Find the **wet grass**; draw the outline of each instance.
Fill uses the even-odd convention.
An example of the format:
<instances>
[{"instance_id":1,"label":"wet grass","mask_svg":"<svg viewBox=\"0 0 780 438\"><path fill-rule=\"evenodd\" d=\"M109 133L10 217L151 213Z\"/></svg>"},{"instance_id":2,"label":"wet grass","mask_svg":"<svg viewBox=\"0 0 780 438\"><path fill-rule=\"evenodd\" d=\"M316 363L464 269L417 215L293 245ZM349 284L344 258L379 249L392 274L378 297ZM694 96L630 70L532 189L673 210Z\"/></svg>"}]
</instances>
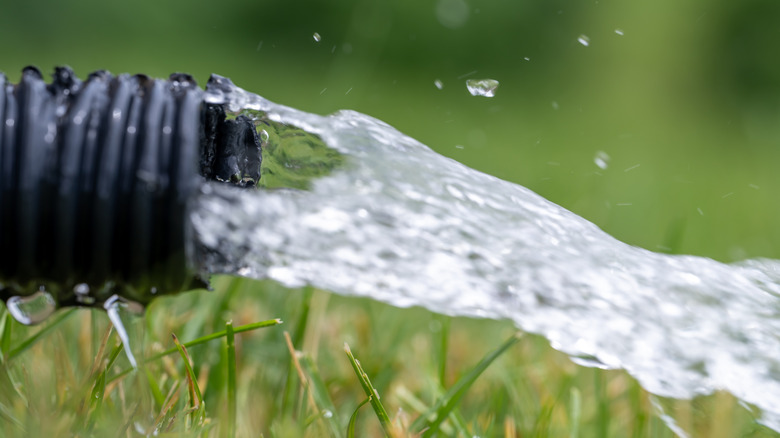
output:
<instances>
[{"instance_id":1,"label":"wet grass","mask_svg":"<svg viewBox=\"0 0 780 438\"><path fill-rule=\"evenodd\" d=\"M316 290L290 291L270 283L220 277L215 292L196 292L157 300L129 331L140 368L133 372L104 313L90 310L65 310L38 327L23 327L4 315L0 318L2 361L0 368L0 429L5 437L38 436L127 437L145 435L223 437L352 436L609 437L673 437L662 415L669 416L692 437L779 436L755 422L755 415L724 393L689 401L661 400L646 393L625 372L588 369L576 366L536 335L519 336L511 323L442 317L420 309L396 309L372 301L337 297Z\"/></svg>"}]
</instances>

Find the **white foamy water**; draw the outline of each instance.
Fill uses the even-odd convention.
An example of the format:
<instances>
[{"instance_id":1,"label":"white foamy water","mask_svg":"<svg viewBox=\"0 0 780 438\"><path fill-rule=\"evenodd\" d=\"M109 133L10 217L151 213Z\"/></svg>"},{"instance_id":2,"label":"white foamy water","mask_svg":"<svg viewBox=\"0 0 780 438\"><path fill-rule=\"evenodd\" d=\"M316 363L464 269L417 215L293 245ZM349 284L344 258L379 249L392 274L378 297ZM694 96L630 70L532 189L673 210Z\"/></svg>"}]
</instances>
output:
<instances>
[{"instance_id":1,"label":"white foamy water","mask_svg":"<svg viewBox=\"0 0 780 438\"><path fill-rule=\"evenodd\" d=\"M443 156L376 119L349 110L320 117L273 103L235 88L229 95L232 110L251 109L259 120L293 125L320 136L324 142L346 156L345 166L326 177L316 180L309 191L275 190L245 191L207 185L192 218L199 241L222 257L205 268L215 272L273 279L292 287L308 284L345 295L370 297L396 306L421 306L442 314L512 320L521 329L546 336L552 345L585 365L625 369L649 391L665 397L688 398L722 389L764 410L763 423L780 430L780 262L758 259L730 266L702 257L662 255L619 242L586 220L546 200L524 187L481 173ZM211 102L223 97L210 95Z\"/></svg>"}]
</instances>

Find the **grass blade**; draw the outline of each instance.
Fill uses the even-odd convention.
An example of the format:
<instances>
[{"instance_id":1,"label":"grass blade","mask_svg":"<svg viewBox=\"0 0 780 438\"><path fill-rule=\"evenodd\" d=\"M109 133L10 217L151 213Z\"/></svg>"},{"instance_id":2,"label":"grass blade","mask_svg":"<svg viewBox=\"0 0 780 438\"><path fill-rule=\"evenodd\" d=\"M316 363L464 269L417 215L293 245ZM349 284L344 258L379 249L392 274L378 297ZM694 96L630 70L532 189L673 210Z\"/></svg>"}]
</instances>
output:
<instances>
[{"instance_id":1,"label":"grass blade","mask_svg":"<svg viewBox=\"0 0 780 438\"><path fill-rule=\"evenodd\" d=\"M367 398L358 405L351 416L348 424L347 433L347 438L354 438L355 434L355 428L357 417L358 412L360 408L369 402L371 398Z\"/></svg>"},{"instance_id":2,"label":"grass blade","mask_svg":"<svg viewBox=\"0 0 780 438\"><path fill-rule=\"evenodd\" d=\"M10 350L11 339L12 325L13 320L10 316L9 312L3 312L2 320L0 324L2 327L2 334L0 337L0 358L2 358L3 362L7 359L7 355Z\"/></svg>"},{"instance_id":3,"label":"grass blade","mask_svg":"<svg viewBox=\"0 0 780 438\"><path fill-rule=\"evenodd\" d=\"M178 401L179 397L179 392L178 390L180 386L179 380L173 381L173 383L165 399L161 409L154 421L152 429L156 428L161 429L163 424L167 418L171 415L171 410L174 404ZM151 432L147 432L147 436L151 434Z\"/></svg>"},{"instance_id":4,"label":"grass blade","mask_svg":"<svg viewBox=\"0 0 780 438\"><path fill-rule=\"evenodd\" d=\"M430 437L437 433L441 424L449 415L458 404L463 396L476 380L487 368L494 361L510 347L520 340L520 336L516 333L495 350L489 353L473 368L453 385L436 403L427 413L419 417L412 423L411 430L424 430L422 437ZM431 415L435 413L435 415L431 420Z\"/></svg>"},{"instance_id":5,"label":"grass blade","mask_svg":"<svg viewBox=\"0 0 780 438\"><path fill-rule=\"evenodd\" d=\"M231 321L226 322L227 366L227 399L228 421L228 438L233 438L236 436L237 408L236 385L236 364L235 337Z\"/></svg>"},{"instance_id":6,"label":"grass blade","mask_svg":"<svg viewBox=\"0 0 780 438\"><path fill-rule=\"evenodd\" d=\"M303 390L303 395L307 400L310 408L314 413L313 419L325 418L330 432L332 436L337 437L341 435L335 414L335 406L330 398L326 386L320 377L316 367L310 357L296 350L292 344L292 340L288 332L284 332L285 341L286 341L291 358L293 370L297 373L299 379ZM308 371L308 378L306 371Z\"/></svg>"},{"instance_id":7,"label":"grass blade","mask_svg":"<svg viewBox=\"0 0 780 438\"><path fill-rule=\"evenodd\" d=\"M446 379L446 370L449 341L450 323L452 318L445 316L440 317L441 326L439 335L438 350L439 362L438 373L439 381L442 388L447 388Z\"/></svg>"},{"instance_id":8,"label":"grass blade","mask_svg":"<svg viewBox=\"0 0 780 438\"><path fill-rule=\"evenodd\" d=\"M570 388L570 407L569 411L570 421L570 438L579 438L579 427L581 419L581 392L575 387Z\"/></svg>"},{"instance_id":9,"label":"grass blade","mask_svg":"<svg viewBox=\"0 0 780 438\"><path fill-rule=\"evenodd\" d=\"M292 339L293 345L301 345L305 336L309 318L309 314L311 310L311 304L314 288L310 286L305 286L301 291L302 296L301 301L301 313L298 318L297 323L292 335Z\"/></svg>"},{"instance_id":10,"label":"grass blade","mask_svg":"<svg viewBox=\"0 0 780 438\"><path fill-rule=\"evenodd\" d=\"M451 322L452 318L448 316L442 315L436 318L440 323L440 328L435 340L437 346L438 376L439 383L442 393L447 387L447 359L449 347L449 338ZM460 436L469 436L468 430L462 417L456 409L449 415L453 426L457 431Z\"/></svg>"},{"instance_id":11,"label":"grass blade","mask_svg":"<svg viewBox=\"0 0 780 438\"><path fill-rule=\"evenodd\" d=\"M283 322L279 319L273 319L245 325L233 328L233 333L236 334L257 329L278 325ZM190 348L194 346L203 344L213 340L219 339L227 335L227 331L221 331L197 338L194 340L180 344L185 348ZM174 347L151 356L146 361L153 361L178 351L178 347Z\"/></svg>"},{"instance_id":12,"label":"grass blade","mask_svg":"<svg viewBox=\"0 0 780 438\"><path fill-rule=\"evenodd\" d=\"M282 324L282 320L278 319L273 319L249 324L233 328L234 334L255 330L261 328L269 327ZM186 348L190 348L194 346L203 344L226 336L226 331L220 331L180 344ZM155 361L178 351L178 347L173 347L153 355L145 359L146 362ZM134 370L131 368L127 368L112 378L111 382L124 377Z\"/></svg>"},{"instance_id":13,"label":"grass blade","mask_svg":"<svg viewBox=\"0 0 780 438\"><path fill-rule=\"evenodd\" d=\"M610 401L606 389L607 386L605 373L601 370L597 369L593 369L594 377L594 391L597 395L597 424L598 436L606 437L608 436L610 421Z\"/></svg>"},{"instance_id":14,"label":"grass blade","mask_svg":"<svg viewBox=\"0 0 780 438\"><path fill-rule=\"evenodd\" d=\"M324 408L324 418L327 420L332 436L337 437L341 435L336 408L334 403L331 398L324 381L321 377L318 368L309 355L303 355L300 360L302 366L304 370L309 377L310 383L310 391L315 400L317 406Z\"/></svg>"},{"instance_id":15,"label":"grass blade","mask_svg":"<svg viewBox=\"0 0 780 438\"><path fill-rule=\"evenodd\" d=\"M534 427L534 437L543 438L550 436L550 429L552 414L556 404L555 400L548 399L542 402L541 409L536 419Z\"/></svg>"},{"instance_id":16,"label":"grass blade","mask_svg":"<svg viewBox=\"0 0 780 438\"><path fill-rule=\"evenodd\" d=\"M15 427L26 436L27 436L25 427L23 423L18 419L14 415L12 411L6 406L0 402L0 417L4 422L12 424Z\"/></svg>"},{"instance_id":17,"label":"grass blade","mask_svg":"<svg viewBox=\"0 0 780 438\"><path fill-rule=\"evenodd\" d=\"M89 398L90 402L90 412L88 418L87 431L92 431L101 414L106 390L106 377L107 373L111 368L119 356L124 346L120 343L114 347L109 356L108 362L104 368L103 368L97 376L91 393Z\"/></svg>"},{"instance_id":18,"label":"grass blade","mask_svg":"<svg viewBox=\"0 0 780 438\"><path fill-rule=\"evenodd\" d=\"M383 430L387 436L393 436L391 428L391 423L388 415L380 400L379 394L372 385L368 376L363 370L359 362L352 353L348 345L345 342L344 347L345 351L356 374L366 394L370 401L370 403L379 420Z\"/></svg>"},{"instance_id":19,"label":"grass blade","mask_svg":"<svg viewBox=\"0 0 780 438\"><path fill-rule=\"evenodd\" d=\"M156 407L161 408L165 400L165 396L163 395L157 382L155 377L143 361L142 363L141 361L140 366L143 370L152 395L154 399L155 405Z\"/></svg>"},{"instance_id":20,"label":"grass blade","mask_svg":"<svg viewBox=\"0 0 780 438\"><path fill-rule=\"evenodd\" d=\"M289 418L294 411L297 398L295 379L296 377L295 366L293 362L294 358L290 356L287 373L281 392L282 395L280 407L282 417ZM308 286L303 288L301 302L301 310L291 338L292 345L302 345L308 324L309 315L311 308L311 299L313 292L313 288Z\"/></svg>"},{"instance_id":21,"label":"grass blade","mask_svg":"<svg viewBox=\"0 0 780 438\"><path fill-rule=\"evenodd\" d=\"M173 340L184 362L187 379L189 388L191 405L193 410L192 417L193 425L200 424L200 420L202 420L205 412L205 406L201 392L198 383L197 378L192 367L191 360L185 346L181 343L179 341L175 334L172 335Z\"/></svg>"},{"instance_id":22,"label":"grass blade","mask_svg":"<svg viewBox=\"0 0 780 438\"><path fill-rule=\"evenodd\" d=\"M76 311L75 307L62 312L54 318L37 332L23 341L17 346L8 353L7 358L8 362L13 359L25 351L30 348L52 330L74 313Z\"/></svg>"}]
</instances>

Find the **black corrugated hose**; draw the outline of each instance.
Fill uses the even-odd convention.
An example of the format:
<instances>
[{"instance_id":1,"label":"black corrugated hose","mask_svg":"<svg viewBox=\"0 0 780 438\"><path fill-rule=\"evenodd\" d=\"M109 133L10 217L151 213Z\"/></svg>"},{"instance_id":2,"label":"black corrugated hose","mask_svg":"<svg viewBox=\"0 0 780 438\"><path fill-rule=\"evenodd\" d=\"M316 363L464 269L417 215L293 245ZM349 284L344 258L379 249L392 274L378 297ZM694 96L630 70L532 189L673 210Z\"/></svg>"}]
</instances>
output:
<instances>
[{"instance_id":1,"label":"black corrugated hose","mask_svg":"<svg viewBox=\"0 0 780 438\"><path fill-rule=\"evenodd\" d=\"M114 75L99 70L81 82L68 67L57 67L49 85L35 67L24 68L19 84L12 84L0 73L0 298L6 301L13 296L26 296L44 288L60 306L99 306L114 294L143 305L158 295L206 286L202 273L196 273L195 252L188 215L191 201L207 178L253 188L260 175L260 144L252 121L244 116L226 118L224 105L204 103L204 93L190 75L174 74L167 80L153 79L143 75ZM207 86L223 86L225 79L214 75Z\"/></svg>"}]
</instances>

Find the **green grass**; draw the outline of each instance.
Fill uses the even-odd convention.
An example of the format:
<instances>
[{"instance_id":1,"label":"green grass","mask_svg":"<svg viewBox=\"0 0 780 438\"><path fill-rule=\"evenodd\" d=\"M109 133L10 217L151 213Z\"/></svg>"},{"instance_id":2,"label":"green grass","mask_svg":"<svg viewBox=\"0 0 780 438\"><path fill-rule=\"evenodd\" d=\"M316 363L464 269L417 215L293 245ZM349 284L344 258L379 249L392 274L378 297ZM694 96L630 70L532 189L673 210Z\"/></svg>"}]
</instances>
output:
<instances>
[{"instance_id":1,"label":"green grass","mask_svg":"<svg viewBox=\"0 0 780 438\"><path fill-rule=\"evenodd\" d=\"M336 297L317 290L291 291L271 283L219 277L214 292L199 291L157 300L129 331L140 366L132 372L117 337L100 310L63 310L42 326L24 327L3 316L0 320L3 361L0 371L0 428L7 437L38 436L128 437L154 432L159 436L246 437L394 436L567 437L674 437L654 409L656 403L692 436L721 437L766 437L778 435L763 427L727 393L688 401L654 400L623 372L588 369L576 366L536 335L517 336L511 323L444 317L419 309L397 309L367 300Z\"/></svg>"}]
</instances>

